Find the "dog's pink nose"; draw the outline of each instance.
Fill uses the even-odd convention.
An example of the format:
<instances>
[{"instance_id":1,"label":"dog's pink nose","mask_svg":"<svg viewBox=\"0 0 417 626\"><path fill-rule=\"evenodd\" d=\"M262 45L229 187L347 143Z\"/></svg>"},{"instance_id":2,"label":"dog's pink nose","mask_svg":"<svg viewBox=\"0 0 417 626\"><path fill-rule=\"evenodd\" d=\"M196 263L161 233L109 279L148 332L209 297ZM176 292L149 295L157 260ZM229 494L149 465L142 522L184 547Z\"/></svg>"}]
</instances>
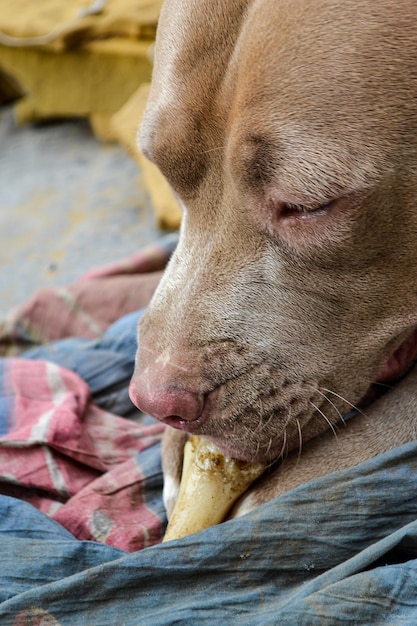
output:
<instances>
[{"instance_id":1,"label":"dog's pink nose","mask_svg":"<svg viewBox=\"0 0 417 626\"><path fill-rule=\"evenodd\" d=\"M181 429L187 429L187 423L197 420L201 415L204 404L204 396L187 390L179 389L169 389L153 390L146 389L138 384L138 381L132 382L129 391L132 402L141 410L166 423L171 426Z\"/></svg>"}]
</instances>

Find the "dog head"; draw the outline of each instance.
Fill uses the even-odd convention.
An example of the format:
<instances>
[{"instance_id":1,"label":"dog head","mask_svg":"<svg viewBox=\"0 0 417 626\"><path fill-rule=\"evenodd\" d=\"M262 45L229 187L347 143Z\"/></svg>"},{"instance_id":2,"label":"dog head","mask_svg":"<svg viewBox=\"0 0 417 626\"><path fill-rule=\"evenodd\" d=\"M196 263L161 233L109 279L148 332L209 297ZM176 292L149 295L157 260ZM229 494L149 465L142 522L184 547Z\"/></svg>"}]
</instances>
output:
<instances>
[{"instance_id":1,"label":"dog head","mask_svg":"<svg viewBox=\"0 0 417 626\"><path fill-rule=\"evenodd\" d=\"M152 90L140 136L141 149L163 171L184 209L179 243L139 330L137 366L131 385L131 396L139 407L174 427L212 438L224 451L242 459L272 459L322 431L360 400L374 380L386 381L401 372L416 350L410 335L417 324L417 171L417 116L416 26L414 2L355 0L281 0L225 1L167 0L159 25Z\"/></svg>"}]
</instances>

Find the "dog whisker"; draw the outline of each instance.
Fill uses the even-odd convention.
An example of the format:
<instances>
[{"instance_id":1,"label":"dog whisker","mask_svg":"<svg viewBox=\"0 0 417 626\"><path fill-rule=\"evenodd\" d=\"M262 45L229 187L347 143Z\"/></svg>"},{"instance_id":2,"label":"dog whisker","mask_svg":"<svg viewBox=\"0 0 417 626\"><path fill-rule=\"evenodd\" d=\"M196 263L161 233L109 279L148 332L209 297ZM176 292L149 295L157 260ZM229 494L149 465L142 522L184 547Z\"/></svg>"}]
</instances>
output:
<instances>
[{"instance_id":1,"label":"dog whisker","mask_svg":"<svg viewBox=\"0 0 417 626\"><path fill-rule=\"evenodd\" d=\"M287 441L287 431L285 426L284 430L284 434L282 447L280 453L280 457L284 458L286 457Z\"/></svg>"},{"instance_id":2,"label":"dog whisker","mask_svg":"<svg viewBox=\"0 0 417 626\"><path fill-rule=\"evenodd\" d=\"M256 459L259 452L260 445L260 441L258 440L256 448L256 450L253 455L252 460L253 462Z\"/></svg>"},{"instance_id":3,"label":"dog whisker","mask_svg":"<svg viewBox=\"0 0 417 626\"><path fill-rule=\"evenodd\" d=\"M259 407L258 416L259 418L258 423L253 432L254 435L258 434L257 433L262 431L262 429L267 425L262 423L263 415L264 411L263 410L263 404L261 399L259 399L258 402ZM267 424L270 421L268 420Z\"/></svg>"},{"instance_id":4,"label":"dog whisker","mask_svg":"<svg viewBox=\"0 0 417 626\"><path fill-rule=\"evenodd\" d=\"M269 463L267 463L265 467L265 471L275 467L276 465L276 463L279 458L278 456L278 459L274 457L274 458L271 459ZM271 446L273 442L273 438L271 438L270 443ZM282 459L280 460L282 461L281 464L283 463ZM269 450L269 445L268 448Z\"/></svg>"},{"instance_id":5,"label":"dog whisker","mask_svg":"<svg viewBox=\"0 0 417 626\"><path fill-rule=\"evenodd\" d=\"M288 418L287 422L284 427L283 438L283 442L279 456L283 461L285 460L288 454L287 433L287 425L289 424L291 417L291 407L289 404L288 411Z\"/></svg>"},{"instance_id":6,"label":"dog whisker","mask_svg":"<svg viewBox=\"0 0 417 626\"><path fill-rule=\"evenodd\" d=\"M300 423L298 419L296 418L295 420L297 425L299 437L299 448L297 462L298 463L301 457L302 447L302 432Z\"/></svg>"},{"instance_id":7,"label":"dog whisker","mask_svg":"<svg viewBox=\"0 0 417 626\"><path fill-rule=\"evenodd\" d=\"M367 418L367 415L358 407L345 398L339 394L331 390L324 387L322 387L323 391L332 394L337 397L343 401L363 416Z\"/></svg>"},{"instance_id":8,"label":"dog whisker","mask_svg":"<svg viewBox=\"0 0 417 626\"><path fill-rule=\"evenodd\" d=\"M339 417L340 421L346 426L346 423L343 415L341 412L332 400L327 396L318 388L312 385L306 385L308 386L322 396L333 408Z\"/></svg>"},{"instance_id":9,"label":"dog whisker","mask_svg":"<svg viewBox=\"0 0 417 626\"><path fill-rule=\"evenodd\" d=\"M338 440L338 439L336 430L334 426L321 409L314 404L314 403L310 401L310 403L320 414L324 419L327 423L332 431L337 442Z\"/></svg>"},{"instance_id":10,"label":"dog whisker","mask_svg":"<svg viewBox=\"0 0 417 626\"><path fill-rule=\"evenodd\" d=\"M381 382L376 381L371 384L388 390L395 388L394 387L394 385L386 383L383 383Z\"/></svg>"},{"instance_id":11,"label":"dog whisker","mask_svg":"<svg viewBox=\"0 0 417 626\"><path fill-rule=\"evenodd\" d=\"M259 400L260 409L259 418L259 422L253 433L254 435L263 430L267 429L270 423L274 420L275 416L273 412L271 414L267 421L263 423L262 421L263 415L263 407L262 402L263 401Z\"/></svg>"},{"instance_id":12,"label":"dog whisker","mask_svg":"<svg viewBox=\"0 0 417 626\"><path fill-rule=\"evenodd\" d=\"M344 417L341 412L338 408L325 394L320 391L320 389L317 389L317 391L334 409L335 410L344 426L346 426L346 423Z\"/></svg>"},{"instance_id":13,"label":"dog whisker","mask_svg":"<svg viewBox=\"0 0 417 626\"><path fill-rule=\"evenodd\" d=\"M209 149L205 150L200 154L207 154L216 151L222 150L226 147L223 145L222 146L216 147Z\"/></svg>"}]
</instances>

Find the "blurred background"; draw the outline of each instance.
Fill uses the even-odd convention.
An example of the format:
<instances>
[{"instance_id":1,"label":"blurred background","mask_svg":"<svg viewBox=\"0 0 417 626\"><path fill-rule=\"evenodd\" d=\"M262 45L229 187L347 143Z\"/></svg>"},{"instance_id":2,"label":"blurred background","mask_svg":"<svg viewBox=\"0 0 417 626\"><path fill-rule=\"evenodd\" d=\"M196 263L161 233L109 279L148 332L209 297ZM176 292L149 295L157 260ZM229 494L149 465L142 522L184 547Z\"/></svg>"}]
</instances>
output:
<instances>
[{"instance_id":1,"label":"blurred background","mask_svg":"<svg viewBox=\"0 0 417 626\"><path fill-rule=\"evenodd\" d=\"M41 288L66 285L94 267L111 263L135 253L179 225L180 211L166 183L156 168L139 154L136 147L136 133L145 106L152 70L152 53L158 18L162 0L97 0L93 2L81 0L0 0L0 318Z\"/></svg>"}]
</instances>

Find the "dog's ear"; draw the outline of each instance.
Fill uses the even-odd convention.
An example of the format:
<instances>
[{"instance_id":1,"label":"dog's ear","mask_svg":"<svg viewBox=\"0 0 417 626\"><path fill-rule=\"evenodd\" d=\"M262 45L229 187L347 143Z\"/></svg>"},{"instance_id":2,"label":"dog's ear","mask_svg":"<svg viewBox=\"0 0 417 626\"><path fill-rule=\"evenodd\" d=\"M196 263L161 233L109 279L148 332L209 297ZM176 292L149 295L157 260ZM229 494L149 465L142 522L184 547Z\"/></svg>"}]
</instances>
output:
<instances>
[{"instance_id":1,"label":"dog's ear","mask_svg":"<svg viewBox=\"0 0 417 626\"><path fill-rule=\"evenodd\" d=\"M167 426L162 439L162 467L164 476L163 499L167 514L169 520L178 496L182 471L184 446L188 438L188 434Z\"/></svg>"}]
</instances>

